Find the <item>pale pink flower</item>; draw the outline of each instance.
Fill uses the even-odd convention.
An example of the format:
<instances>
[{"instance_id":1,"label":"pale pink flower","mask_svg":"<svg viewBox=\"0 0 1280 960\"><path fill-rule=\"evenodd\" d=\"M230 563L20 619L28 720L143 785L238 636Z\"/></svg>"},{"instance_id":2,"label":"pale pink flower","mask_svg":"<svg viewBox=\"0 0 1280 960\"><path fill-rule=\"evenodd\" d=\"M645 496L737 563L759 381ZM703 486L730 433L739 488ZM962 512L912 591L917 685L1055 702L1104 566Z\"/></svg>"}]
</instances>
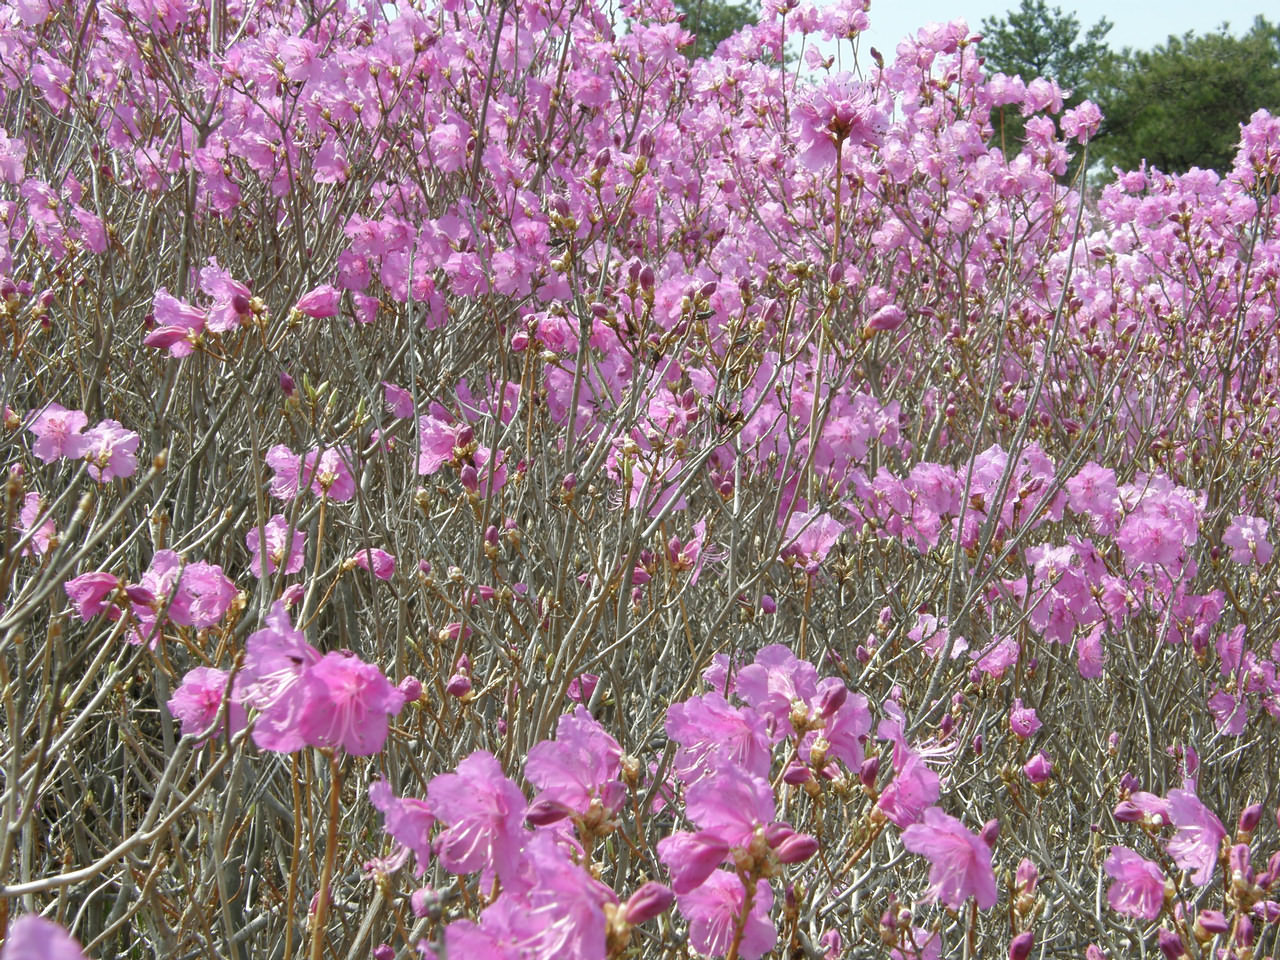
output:
<instances>
[{"instance_id":1,"label":"pale pink flower","mask_svg":"<svg viewBox=\"0 0 1280 960\"><path fill-rule=\"evenodd\" d=\"M396 798L388 782L380 778L369 787L369 797L373 806L385 815L384 830L388 835L412 851L415 856L415 875L419 876L425 872L431 857L431 834L435 821L425 801L413 797Z\"/></svg>"},{"instance_id":2,"label":"pale pink flower","mask_svg":"<svg viewBox=\"0 0 1280 960\"><path fill-rule=\"evenodd\" d=\"M298 312L315 319L332 317L337 314L340 297L340 291L328 284L323 284L303 294L294 307Z\"/></svg>"},{"instance_id":3,"label":"pale pink flower","mask_svg":"<svg viewBox=\"0 0 1280 960\"><path fill-rule=\"evenodd\" d=\"M37 437L32 449L33 454L47 464L64 457L76 459L82 456L86 439L80 434L87 424L87 416L81 411L67 409L56 403L51 403L37 413L27 428Z\"/></svg>"},{"instance_id":4,"label":"pale pink flower","mask_svg":"<svg viewBox=\"0 0 1280 960\"><path fill-rule=\"evenodd\" d=\"M57 533L55 523L49 516L41 495L35 492L28 492L25 496L19 515L18 530L21 536L30 538L22 551L24 556L43 556L48 550L50 544ZM40 522L41 515L45 518Z\"/></svg>"},{"instance_id":5,"label":"pale pink flower","mask_svg":"<svg viewBox=\"0 0 1280 960\"><path fill-rule=\"evenodd\" d=\"M1165 877L1158 865L1123 847L1113 845L1110 855L1103 865L1105 871L1114 881L1108 891L1108 901L1113 909L1123 914L1150 921L1158 917L1164 900Z\"/></svg>"},{"instance_id":6,"label":"pale pink flower","mask_svg":"<svg viewBox=\"0 0 1280 960\"><path fill-rule=\"evenodd\" d=\"M348 753L359 756L370 755L382 750L388 731L388 717L398 714L404 703L404 695L386 677L378 667L364 662L351 654L331 652L308 668L308 694L298 717L299 732L310 745L318 747L341 747Z\"/></svg>"},{"instance_id":7,"label":"pale pink flower","mask_svg":"<svg viewBox=\"0 0 1280 960\"><path fill-rule=\"evenodd\" d=\"M529 835L523 825L527 804L519 788L505 776L499 763L489 752L480 749L459 763L456 773L437 775L428 786L427 804L432 814L448 827L437 838L437 852L441 865L454 874L482 872L482 886L487 886L496 873L505 883L517 880L521 851Z\"/></svg>"},{"instance_id":8,"label":"pale pink flower","mask_svg":"<svg viewBox=\"0 0 1280 960\"><path fill-rule=\"evenodd\" d=\"M741 879L734 873L717 869L702 885L677 897L678 907L689 923L689 940L696 950L710 957L726 956L732 944L737 926L745 905L745 888ZM766 881L758 880L750 910L744 924L738 955L743 960L756 960L775 947L777 934L770 916L774 893Z\"/></svg>"},{"instance_id":9,"label":"pale pink flower","mask_svg":"<svg viewBox=\"0 0 1280 960\"><path fill-rule=\"evenodd\" d=\"M1011 709L1009 720L1012 731L1020 738L1027 738L1033 735L1042 725L1037 716L1034 708L1023 708L1022 699L1018 698Z\"/></svg>"},{"instance_id":10,"label":"pale pink flower","mask_svg":"<svg viewBox=\"0 0 1280 960\"><path fill-rule=\"evenodd\" d=\"M283 571L287 576L299 572L304 566L306 538L304 531L293 529L283 514L274 514L264 526L266 545L266 574L273 574L283 565ZM264 554L260 544L260 529L254 525L246 535L246 544L252 554L251 570L254 575L260 577L264 576L263 563Z\"/></svg>"},{"instance_id":11,"label":"pale pink flower","mask_svg":"<svg viewBox=\"0 0 1280 960\"><path fill-rule=\"evenodd\" d=\"M1193 872L1190 879L1198 886L1203 886L1209 882L1215 870L1222 841L1226 835L1226 831L1218 817L1211 811L1189 790L1175 789L1168 792L1169 816L1177 832L1167 843L1168 852L1180 868Z\"/></svg>"},{"instance_id":12,"label":"pale pink flower","mask_svg":"<svg viewBox=\"0 0 1280 960\"><path fill-rule=\"evenodd\" d=\"M525 764L525 777L542 792L534 800L549 800L566 806L580 814L586 814L594 798L598 799L606 812L618 809L624 797L623 784L618 780L622 751L618 743L580 704L573 713L562 715L558 720L555 741L542 741L530 748Z\"/></svg>"},{"instance_id":13,"label":"pale pink flower","mask_svg":"<svg viewBox=\"0 0 1280 960\"><path fill-rule=\"evenodd\" d=\"M265 628L249 635L246 641L244 665L234 680L233 696L236 700L260 712L251 735L260 748L279 752L291 752L307 745L300 723L300 718L317 682L309 673L309 668L321 660L321 655L292 624L283 602L277 601L267 615Z\"/></svg>"},{"instance_id":14,"label":"pale pink flower","mask_svg":"<svg viewBox=\"0 0 1280 960\"><path fill-rule=\"evenodd\" d=\"M88 472L93 479L101 483L106 483L112 479L131 476L137 470L137 461L135 453L140 441L137 433L127 430L117 421L108 419L94 426L83 435L83 445L80 449L80 456L88 462Z\"/></svg>"},{"instance_id":15,"label":"pale pink flower","mask_svg":"<svg viewBox=\"0 0 1280 960\"><path fill-rule=\"evenodd\" d=\"M120 587L120 580L110 573L94 571L64 582L64 589L68 597L75 606L81 619L86 621L107 610L111 619L118 619L120 612L109 600Z\"/></svg>"},{"instance_id":16,"label":"pale pink flower","mask_svg":"<svg viewBox=\"0 0 1280 960\"><path fill-rule=\"evenodd\" d=\"M937 774L926 766L923 760L914 752L909 752L900 770L879 796L876 806L890 821L900 828L906 828L920 821L927 809L938 800L940 793L940 782Z\"/></svg>"},{"instance_id":17,"label":"pale pink flower","mask_svg":"<svg viewBox=\"0 0 1280 960\"><path fill-rule=\"evenodd\" d=\"M997 903L998 895L992 864L991 849L984 841L967 830L961 822L936 807L930 807L924 811L922 823L909 825L902 833L902 843L907 850L927 857L932 863L927 899L931 901L940 900L952 909L959 909L970 896L974 897L980 909L989 909Z\"/></svg>"},{"instance_id":18,"label":"pale pink flower","mask_svg":"<svg viewBox=\"0 0 1280 960\"><path fill-rule=\"evenodd\" d=\"M1223 536L1223 544L1231 548L1231 559L1238 564L1249 564L1256 563L1260 566L1266 565L1272 557L1273 547L1266 538L1269 528L1269 522L1261 517L1242 515L1234 517Z\"/></svg>"},{"instance_id":19,"label":"pale pink flower","mask_svg":"<svg viewBox=\"0 0 1280 960\"><path fill-rule=\"evenodd\" d=\"M205 733L217 718L227 684L228 673L224 670L207 667L197 667L188 671L180 684L166 704L171 715L180 721L182 736L192 736ZM232 737L247 725L246 709L240 703L232 702L229 706L228 720L230 729L223 728L213 733L227 733Z\"/></svg>"}]
</instances>

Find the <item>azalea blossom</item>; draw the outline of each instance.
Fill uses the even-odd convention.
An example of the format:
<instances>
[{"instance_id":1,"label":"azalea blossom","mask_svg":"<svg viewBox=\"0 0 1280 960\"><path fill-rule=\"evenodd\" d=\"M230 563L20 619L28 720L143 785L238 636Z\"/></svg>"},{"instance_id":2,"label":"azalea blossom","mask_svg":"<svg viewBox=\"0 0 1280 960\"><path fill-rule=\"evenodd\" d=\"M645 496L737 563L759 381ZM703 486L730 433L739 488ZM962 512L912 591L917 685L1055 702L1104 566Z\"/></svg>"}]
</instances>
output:
<instances>
[{"instance_id":1,"label":"azalea blossom","mask_svg":"<svg viewBox=\"0 0 1280 960\"><path fill-rule=\"evenodd\" d=\"M1158 865L1123 847L1113 845L1109 856L1103 865L1105 872L1114 880L1108 891L1108 901L1112 908L1118 912L1144 920L1153 920L1159 915L1164 898L1166 878Z\"/></svg>"},{"instance_id":2,"label":"azalea blossom","mask_svg":"<svg viewBox=\"0 0 1280 960\"><path fill-rule=\"evenodd\" d=\"M939 900L953 909L959 909L971 895L980 909L989 909L995 905L998 895L992 863L991 849L984 841L967 830L960 821L935 806L925 810L922 823L909 825L902 833L903 846L909 851L925 856L932 862L926 899L933 901Z\"/></svg>"}]
</instances>

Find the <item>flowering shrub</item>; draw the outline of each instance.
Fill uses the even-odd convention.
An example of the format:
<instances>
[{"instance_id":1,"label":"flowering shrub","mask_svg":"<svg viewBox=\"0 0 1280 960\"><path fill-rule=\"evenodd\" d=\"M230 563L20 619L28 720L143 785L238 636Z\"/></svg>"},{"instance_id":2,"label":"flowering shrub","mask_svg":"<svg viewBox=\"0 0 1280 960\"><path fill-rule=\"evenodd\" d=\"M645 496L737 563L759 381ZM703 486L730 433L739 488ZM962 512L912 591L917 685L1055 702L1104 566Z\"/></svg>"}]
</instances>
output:
<instances>
[{"instance_id":1,"label":"flowering shrub","mask_svg":"<svg viewBox=\"0 0 1280 960\"><path fill-rule=\"evenodd\" d=\"M1066 112L1051 80L983 75L980 42L961 22L928 26L849 74L814 50L819 37L855 51L867 3L772 3L707 60L685 59L690 36L667 0L590 3L167 3L0 1L0 323L5 550L0 565L2 958L106 956L793 957L1250 957L1274 954L1280 933L1280 832L1273 826L1280 689L1273 545L1279 424L1280 121L1261 111L1244 127L1234 167L1173 177L1149 168L1061 181L1102 120L1090 103ZM1024 148L1009 160L993 142L991 111L1006 105L1027 117Z\"/></svg>"}]
</instances>

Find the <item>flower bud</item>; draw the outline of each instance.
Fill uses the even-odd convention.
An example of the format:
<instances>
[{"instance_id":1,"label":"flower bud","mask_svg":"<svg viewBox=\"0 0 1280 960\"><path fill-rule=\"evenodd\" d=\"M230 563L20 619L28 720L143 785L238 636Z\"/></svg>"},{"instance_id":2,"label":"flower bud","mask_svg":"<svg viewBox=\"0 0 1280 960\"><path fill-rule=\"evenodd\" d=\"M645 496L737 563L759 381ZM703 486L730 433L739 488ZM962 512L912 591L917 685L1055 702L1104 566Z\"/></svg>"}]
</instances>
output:
<instances>
[{"instance_id":1,"label":"flower bud","mask_svg":"<svg viewBox=\"0 0 1280 960\"><path fill-rule=\"evenodd\" d=\"M655 274L652 267L647 264L641 268L638 278L641 289L646 292L650 292L654 289L655 281Z\"/></svg>"},{"instance_id":2,"label":"flower bud","mask_svg":"<svg viewBox=\"0 0 1280 960\"><path fill-rule=\"evenodd\" d=\"M1138 805L1129 800L1125 800L1118 803L1113 813L1114 818L1120 822L1129 823L1141 821L1145 813Z\"/></svg>"},{"instance_id":3,"label":"flower bud","mask_svg":"<svg viewBox=\"0 0 1280 960\"><path fill-rule=\"evenodd\" d=\"M1227 932L1230 928L1230 924L1225 915L1222 911L1205 909L1200 911L1196 918L1192 931L1199 942L1203 943L1207 942L1215 936Z\"/></svg>"},{"instance_id":4,"label":"flower bud","mask_svg":"<svg viewBox=\"0 0 1280 960\"><path fill-rule=\"evenodd\" d=\"M1034 933L1028 930L1018 934L1010 941L1009 954L1010 960L1027 960L1034 945Z\"/></svg>"},{"instance_id":5,"label":"flower bud","mask_svg":"<svg viewBox=\"0 0 1280 960\"><path fill-rule=\"evenodd\" d=\"M829 685L823 689L818 698L816 709L817 715L823 719L830 718L846 701L849 690L842 681Z\"/></svg>"},{"instance_id":6,"label":"flower bud","mask_svg":"<svg viewBox=\"0 0 1280 960\"><path fill-rule=\"evenodd\" d=\"M1238 823L1238 828L1241 833L1250 834L1254 831L1260 822L1263 811L1263 807L1261 803L1254 803L1245 808L1240 815Z\"/></svg>"},{"instance_id":7,"label":"flower bud","mask_svg":"<svg viewBox=\"0 0 1280 960\"><path fill-rule=\"evenodd\" d=\"M434 913L438 914L441 908L441 899L437 891L428 886L414 891L410 897L410 903L411 909L415 916L421 919L429 917Z\"/></svg>"},{"instance_id":8,"label":"flower bud","mask_svg":"<svg viewBox=\"0 0 1280 960\"><path fill-rule=\"evenodd\" d=\"M674 901L675 895L669 887L655 881L651 881L644 884L635 891L624 907L623 913L627 923L634 926L645 922L667 911Z\"/></svg>"},{"instance_id":9,"label":"flower bud","mask_svg":"<svg viewBox=\"0 0 1280 960\"><path fill-rule=\"evenodd\" d=\"M421 683L415 676L409 675L402 679L398 685L398 688L404 697L406 702L411 703L418 701L422 697L423 688Z\"/></svg>"},{"instance_id":10,"label":"flower bud","mask_svg":"<svg viewBox=\"0 0 1280 960\"><path fill-rule=\"evenodd\" d=\"M998 819L992 818L984 824L980 833L981 839L985 842L988 847L994 847L1000 831L1000 824Z\"/></svg>"},{"instance_id":11,"label":"flower bud","mask_svg":"<svg viewBox=\"0 0 1280 960\"><path fill-rule=\"evenodd\" d=\"M1245 946L1252 946L1254 939L1254 927L1251 918L1247 915L1243 914L1239 914L1236 919L1235 938L1238 945Z\"/></svg>"},{"instance_id":12,"label":"flower bud","mask_svg":"<svg viewBox=\"0 0 1280 960\"><path fill-rule=\"evenodd\" d=\"M774 849L780 863L787 864L795 864L807 860L819 850L819 841L810 834L794 834L783 841Z\"/></svg>"},{"instance_id":13,"label":"flower bud","mask_svg":"<svg viewBox=\"0 0 1280 960\"><path fill-rule=\"evenodd\" d=\"M808 766L797 761L793 761L788 766L784 772L782 778L784 782L794 786L799 785L811 779L812 774Z\"/></svg>"},{"instance_id":14,"label":"flower bud","mask_svg":"<svg viewBox=\"0 0 1280 960\"><path fill-rule=\"evenodd\" d=\"M385 943L381 943L373 949L371 956L372 960L395 960L396 953L393 947Z\"/></svg>"},{"instance_id":15,"label":"flower bud","mask_svg":"<svg viewBox=\"0 0 1280 960\"><path fill-rule=\"evenodd\" d=\"M767 615L771 615L775 613L777 608L776 602L772 596L768 594L763 594L760 601L761 611Z\"/></svg>"},{"instance_id":16,"label":"flower bud","mask_svg":"<svg viewBox=\"0 0 1280 960\"><path fill-rule=\"evenodd\" d=\"M788 824L784 822L772 822L764 828L764 836L766 841L771 848L776 848L785 840L795 835L794 829Z\"/></svg>"},{"instance_id":17,"label":"flower bud","mask_svg":"<svg viewBox=\"0 0 1280 960\"><path fill-rule=\"evenodd\" d=\"M535 827L550 825L564 819L573 813L573 809L561 802L545 797L534 799L527 809L525 815L525 821Z\"/></svg>"},{"instance_id":18,"label":"flower bud","mask_svg":"<svg viewBox=\"0 0 1280 960\"><path fill-rule=\"evenodd\" d=\"M468 675L461 673L457 673L451 677L446 686L446 691L449 695L460 699L470 693L472 689L472 681Z\"/></svg>"},{"instance_id":19,"label":"flower bud","mask_svg":"<svg viewBox=\"0 0 1280 960\"><path fill-rule=\"evenodd\" d=\"M1023 768L1024 773L1029 781L1034 784L1040 784L1049 780L1053 773L1053 765L1045 751L1040 751L1028 761Z\"/></svg>"},{"instance_id":20,"label":"flower bud","mask_svg":"<svg viewBox=\"0 0 1280 960\"><path fill-rule=\"evenodd\" d=\"M874 787L878 776L880 765L880 758L877 754L866 758L861 765L859 771L859 779L863 786L869 789Z\"/></svg>"},{"instance_id":21,"label":"flower bud","mask_svg":"<svg viewBox=\"0 0 1280 960\"><path fill-rule=\"evenodd\" d=\"M1184 950L1182 942L1178 935L1163 927L1158 930L1157 938L1159 949L1167 960L1182 960L1187 956Z\"/></svg>"}]
</instances>

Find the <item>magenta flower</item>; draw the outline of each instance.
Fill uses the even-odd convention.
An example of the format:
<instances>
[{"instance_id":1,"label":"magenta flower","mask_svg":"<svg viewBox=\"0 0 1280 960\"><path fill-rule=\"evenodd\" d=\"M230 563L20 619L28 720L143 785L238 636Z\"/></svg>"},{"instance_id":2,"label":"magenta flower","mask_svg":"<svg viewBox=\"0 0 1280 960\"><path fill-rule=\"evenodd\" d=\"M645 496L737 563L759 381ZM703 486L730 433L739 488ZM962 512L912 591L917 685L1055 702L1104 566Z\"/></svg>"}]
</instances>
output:
<instances>
[{"instance_id":1,"label":"magenta flower","mask_svg":"<svg viewBox=\"0 0 1280 960\"><path fill-rule=\"evenodd\" d=\"M268 488L271 496L283 500L292 500L299 494L299 474L302 463L301 457L293 453L291 449L283 444L270 447L265 457L265 462L275 471Z\"/></svg>"},{"instance_id":2,"label":"magenta flower","mask_svg":"<svg viewBox=\"0 0 1280 960\"><path fill-rule=\"evenodd\" d=\"M376 666L365 663L351 654L331 652L308 668L308 694L298 717L298 731L310 745L318 747L341 747L351 754L364 757L382 750L388 731L388 716L398 714L404 703L404 696Z\"/></svg>"},{"instance_id":3,"label":"magenta flower","mask_svg":"<svg viewBox=\"0 0 1280 960\"><path fill-rule=\"evenodd\" d=\"M1035 754L1024 764L1023 771L1028 780L1034 784L1040 784L1048 781L1053 773L1053 765L1047 753L1042 750Z\"/></svg>"},{"instance_id":4,"label":"magenta flower","mask_svg":"<svg viewBox=\"0 0 1280 960\"><path fill-rule=\"evenodd\" d=\"M355 491L355 480L346 461L352 453L346 446L341 448L329 448L320 453L313 449L304 456L304 480L310 480L311 491L317 496L327 495L330 500L344 502L352 498Z\"/></svg>"},{"instance_id":5,"label":"magenta flower","mask_svg":"<svg viewBox=\"0 0 1280 960\"><path fill-rule=\"evenodd\" d=\"M385 551L375 548L361 548L347 562L352 565L371 572L379 579L389 581L394 574L395 566L395 557Z\"/></svg>"},{"instance_id":6,"label":"magenta flower","mask_svg":"<svg viewBox=\"0 0 1280 960\"><path fill-rule=\"evenodd\" d=\"M85 440L81 433L87 424L87 416L79 410L69 410L56 403L51 403L37 413L27 428L37 437L32 449L33 454L47 464L64 457L76 459L82 456Z\"/></svg>"},{"instance_id":7,"label":"magenta flower","mask_svg":"<svg viewBox=\"0 0 1280 960\"><path fill-rule=\"evenodd\" d=\"M992 864L991 850L984 841L967 830L961 822L935 806L924 811L922 823L909 825L902 833L902 843L907 850L927 857L932 862L927 893L928 901L940 901L954 909L959 909L970 896L974 897L980 909L989 909L997 903L998 895Z\"/></svg>"},{"instance_id":8,"label":"magenta flower","mask_svg":"<svg viewBox=\"0 0 1280 960\"><path fill-rule=\"evenodd\" d=\"M752 709L732 707L720 693L710 693L668 706L665 728L668 735L682 747L676 758L676 771L683 780L693 781L716 765L715 757L730 760L757 776L768 776L771 765L771 742L764 719Z\"/></svg>"},{"instance_id":9,"label":"magenta flower","mask_svg":"<svg viewBox=\"0 0 1280 960\"><path fill-rule=\"evenodd\" d=\"M431 833L435 820L426 802L412 797L396 798L387 781L380 779L369 786L369 797L373 806L385 815L384 829L386 833L405 847L413 851L415 858L415 875L420 876L425 872L431 856Z\"/></svg>"},{"instance_id":10,"label":"magenta flower","mask_svg":"<svg viewBox=\"0 0 1280 960\"><path fill-rule=\"evenodd\" d=\"M697 951L711 957L725 956L731 947L738 922L745 906L745 888L741 879L734 873L717 870L702 885L691 891L676 896L679 909L688 921L690 942ZM750 909L744 925L738 955L743 960L757 960L775 946L778 934L769 915L773 904L773 892L765 880L758 880Z\"/></svg>"},{"instance_id":11,"label":"magenta flower","mask_svg":"<svg viewBox=\"0 0 1280 960\"><path fill-rule=\"evenodd\" d=\"M1266 565L1272 557L1273 547L1266 538L1269 530L1269 523L1265 519L1254 516L1241 515L1234 517L1223 536L1223 544L1232 548L1231 559L1238 564L1249 564L1256 563L1260 566Z\"/></svg>"},{"instance_id":12,"label":"magenta flower","mask_svg":"<svg viewBox=\"0 0 1280 960\"><path fill-rule=\"evenodd\" d=\"M102 421L84 434L80 454L88 463L89 474L96 482L105 483L112 479L131 476L137 469L136 449L141 441L137 433L125 429L118 421L108 419Z\"/></svg>"},{"instance_id":13,"label":"magenta flower","mask_svg":"<svg viewBox=\"0 0 1280 960\"><path fill-rule=\"evenodd\" d=\"M85 621L109 609L110 619L118 619L119 610L108 601L120 587L120 580L110 573L94 571L64 582L64 589L68 597L75 606L78 614Z\"/></svg>"},{"instance_id":14,"label":"magenta flower","mask_svg":"<svg viewBox=\"0 0 1280 960\"><path fill-rule=\"evenodd\" d=\"M1209 882L1215 870L1222 841L1226 835L1226 831L1218 817L1211 811L1189 790L1175 789L1168 792L1170 818L1177 831L1169 841L1166 849L1179 867L1193 872L1189 879L1198 886L1203 886Z\"/></svg>"},{"instance_id":15,"label":"magenta flower","mask_svg":"<svg viewBox=\"0 0 1280 960\"><path fill-rule=\"evenodd\" d=\"M734 764L726 763L688 788L685 797L687 816L699 827L721 838L732 847L748 847L756 830L771 822L775 811L773 792L768 781L746 771Z\"/></svg>"},{"instance_id":16,"label":"magenta flower","mask_svg":"<svg viewBox=\"0 0 1280 960\"><path fill-rule=\"evenodd\" d=\"M173 297L162 287L155 292L153 310L156 326L144 339L144 345L168 350L171 357L179 358L190 355L204 330L206 321L206 313L186 302Z\"/></svg>"},{"instance_id":17,"label":"magenta flower","mask_svg":"<svg viewBox=\"0 0 1280 960\"><path fill-rule=\"evenodd\" d=\"M1109 856L1103 865L1105 871L1114 881L1108 891L1108 900L1113 910L1133 917L1150 921L1159 915L1163 903L1166 878L1158 865L1123 847L1113 845Z\"/></svg>"},{"instance_id":18,"label":"magenta flower","mask_svg":"<svg viewBox=\"0 0 1280 960\"><path fill-rule=\"evenodd\" d=\"M523 826L527 803L519 788L505 776L498 761L487 750L474 752L459 764L456 773L438 775L428 785L427 804L432 814L448 827L437 838L439 862L454 874L482 872L482 886L487 886L495 873L506 883L517 880L521 850L529 835Z\"/></svg>"},{"instance_id":19,"label":"magenta flower","mask_svg":"<svg viewBox=\"0 0 1280 960\"><path fill-rule=\"evenodd\" d=\"M293 529L282 514L274 514L261 532L265 533L266 547L266 574L272 574L282 567L287 576L301 571L304 565L306 538L304 531ZM252 554L251 571L256 576L263 577L263 553L260 543L260 530L255 524L246 535L246 545Z\"/></svg>"},{"instance_id":20,"label":"magenta flower","mask_svg":"<svg viewBox=\"0 0 1280 960\"><path fill-rule=\"evenodd\" d=\"M937 801L940 794L940 783L937 774L929 768L917 754L910 752L894 779L887 785L877 800L876 807L892 822L901 829L919 822L928 808Z\"/></svg>"},{"instance_id":21,"label":"magenta flower","mask_svg":"<svg viewBox=\"0 0 1280 960\"><path fill-rule=\"evenodd\" d=\"M528 905L525 921L530 932L528 938L529 956L561 960L593 960L606 956L607 921L604 908L606 904L617 905L617 895L582 867L570 860L551 831L541 831L532 837L524 851L526 876L531 876L533 882L523 896Z\"/></svg>"},{"instance_id":22,"label":"magenta flower","mask_svg":"<svg viewBox=\"0 0 1280 960\"><path fill-rule=\"evenodd\" d=\"M414 410L413 398L409 390L387 381L382 381L387 409L392 416L401 419L412 417Z\"/></svg>"},{"instance_id":23,"label":"magenta flower","mask_svg":"<svg viewBox=\"0 0 1280 960\"><path fill-rule=\"evenodd\" d=\"M337 314L340 295L340 291L331 285L325 284L312 289L301 296L293 308L306 316L317 319L332 317Z\"/></svg>"},{"instance_id":24,"label":"magenta flower","mask_svg":"<svg viewBox=\"0 0 1280 960\"><path fill-rule=\"evenodd\" d=\"M309 744L301 729L301 716L317 682L309 673L309 668L321 660L321 654L307 642L303 633L292 626L283 602L277 601L266 617L266 626L247 637L244 663L234 682L233 697L244 705L260 711L251 736L261 749L290 753Z\"/></svg>"},{"instance_id":25,"label":"magenta flower","mask_svg":"<svg viewBox=\"0 0 1280 960\"><path fill-rule=\"evenodd\" d=\"M0 955L0 960L87 960L78 942L56 923L36 914L26 914L19 917L10 924Z\"/></svg>"},{"instance_id":26,"label":"magenta flower","mask_svg":"<svg viewBox=\"0 0 1280 960\"><path fill-rule=\"evenodd\" d=\"M610 812L617 810L624 797L624 786L618 779L622 751L616 740L580 704L573 713L561 715L557 724L556 739L535 744L529 751L525 766L526 779L542 791L534 801L546 800L565 805L581 815L586 813L593 799L599 799L604 809Z\"/></svg>"},{"instance_id":27,"label":"magenta flower","mask_svg":"<svg viewBox=\"0 0 1280 960\"><path fill-rule=\"evenodd\" d=\"M1024 708L1021 699L1017 698L1011 710L1009 718L1011 730L1020 738L1027 738L1031 736L1042 726L1034 708Z\"/></svg>"},{"instance_id":28,"label":"magenta flower","mask_svg":"<svg viewBox=\"0 0 1280 960\"><path fill-rule=\"evenodd\" d=\"M223 574L222 567L202 562L194 562L182 568L177 591L169 607L169 617L177 624L202 629L212 626L221 620L229 608L237 593L234 583Z\"/></svg>"},{"instance_id":29,"label":"magenta flower","mask_svg":"<svg viewBox=\"0 0 1280 960\"><path fill-rule=\"evenodd\" d=\"M227 684L227 672L216 668L198 667L189 670L167 704L170 714L180 721L182 736L193 736L205 733L217 718ZM228 715L229 729L224 728L214 733L223 732L232 737L247 725L246 709L239 703L231 702Z\"/></svg>"},{"instance_id":30,"label":"magenta flower","mask_svg":"<svg viewBox=\"0 0 1280 960\"><path fill-rule=\"evenodd\" d=\"M775 725L775 739L791 732L790 715L794 700L809 701L817 696L817 670L812 664L795 656L787 646L780 644L772 644L760 649L753 663L741 668L736 681L736 690L739 696L760 714L773 720Z\"/></svg>"}]
</instances>

